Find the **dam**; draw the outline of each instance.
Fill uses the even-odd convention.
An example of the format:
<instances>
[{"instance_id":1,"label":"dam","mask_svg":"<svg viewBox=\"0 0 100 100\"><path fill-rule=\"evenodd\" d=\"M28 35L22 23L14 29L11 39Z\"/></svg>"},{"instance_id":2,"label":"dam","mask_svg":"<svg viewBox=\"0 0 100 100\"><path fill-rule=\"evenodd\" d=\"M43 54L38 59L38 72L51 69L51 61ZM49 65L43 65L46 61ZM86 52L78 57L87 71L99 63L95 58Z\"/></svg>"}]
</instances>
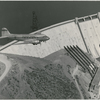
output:
<instances>
[{"instance_id":1,"label":"dam","mask_svg":"<svg viewBox=\"0 0 100 100\"><path fill-rule=\"evenodd\" d=\"M22 55L29 56L38 57L42 58L47 56L61 49L64 49L64 46L67 46L76 45L81 48L84 52L87 52L92 54L94 58L96 58L100 56L100 23L100 14L98 11L98 13L82 17L79 18L77 17L74 19L66 21L53 25L50 26L39 30L32 33L40 32L50 37L50 41L49 39L46 43L44 42L42 42L41 45L39 43L38 45L26 44L17 45L17 43L10 46L0 51L2 53L6 53ZM6 47L4 46L0 47L2 48Z\"/></svg>"}]
</instances>

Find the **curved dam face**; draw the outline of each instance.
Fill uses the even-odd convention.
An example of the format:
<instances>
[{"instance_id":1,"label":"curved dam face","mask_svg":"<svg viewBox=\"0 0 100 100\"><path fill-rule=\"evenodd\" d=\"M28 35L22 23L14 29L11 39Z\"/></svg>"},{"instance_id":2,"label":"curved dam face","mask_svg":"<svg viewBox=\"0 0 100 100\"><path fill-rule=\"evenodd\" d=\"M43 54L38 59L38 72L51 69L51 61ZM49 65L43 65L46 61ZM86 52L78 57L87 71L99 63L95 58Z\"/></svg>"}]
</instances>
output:
<instances>
[{"instance_id":1,"label":"curved dam face","mask_svg":"<svg viewBox=\"0 0 100 100\"><path fill-rule=\"evenodd\" d=\"M21 55L25 55L29 56L38 57L42 58L51 54L59 50L64 48L64 46L77 45L85 52L90 52L95 58L99 56L100 54L100 50L99 46L100 42L100 26L99 17L98 19L97 14L93 15L90 16L92 16L91 19L87 20L79 21L77 21L84 18L85 20L87 17L88 16L80 18L77 20L75 19L68 21L56 24L46 28L37 31L35 32L40 32L44 34L45 34L50 37L50 41L49 39L46 43L44 42L42 42L41 45L39 43L38 45L26 44L17 45L17 44L12 45L9 47L1 51L3 53L8 53ZM92 17L96 16L94 17L96 18L92 18Z\"/></svg>"}]
</instances>

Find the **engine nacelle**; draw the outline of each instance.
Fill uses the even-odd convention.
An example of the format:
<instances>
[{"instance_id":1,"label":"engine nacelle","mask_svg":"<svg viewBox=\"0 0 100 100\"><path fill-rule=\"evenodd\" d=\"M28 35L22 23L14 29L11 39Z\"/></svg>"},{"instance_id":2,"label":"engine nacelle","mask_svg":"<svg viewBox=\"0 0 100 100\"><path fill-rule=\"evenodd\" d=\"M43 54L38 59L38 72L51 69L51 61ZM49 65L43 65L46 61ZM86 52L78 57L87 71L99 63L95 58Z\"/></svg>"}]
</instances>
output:
<instances>
[{"instance_id":1,"label":"engine nacelle","mask_svg":"<svg viewBox=\"0 0 100 100\"><path fill-rule=\"evenodd\" d=\"M34 44L35 45L40 43L40 41L39 40L35 40L29 39L30 40L25 40L24 43L26 43L29 44L27 43Z\"/></svg>"}]
</instances>

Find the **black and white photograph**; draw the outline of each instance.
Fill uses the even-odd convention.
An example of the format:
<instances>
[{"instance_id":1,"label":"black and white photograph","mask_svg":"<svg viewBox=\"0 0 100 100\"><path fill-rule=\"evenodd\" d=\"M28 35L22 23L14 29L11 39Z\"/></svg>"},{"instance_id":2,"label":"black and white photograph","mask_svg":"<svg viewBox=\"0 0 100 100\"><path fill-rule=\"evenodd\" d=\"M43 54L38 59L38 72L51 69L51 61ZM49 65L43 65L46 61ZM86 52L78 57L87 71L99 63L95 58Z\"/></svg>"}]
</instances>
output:
<instances>
[{"instance_id":1,"label":"black and white photograph","mask_svg":"<svg viewBox=\"0 0 100 100\"><path fill-rule=\"evenodd\" d=\"M100 99L100 40L100 1L40 1L22 1L18 0L14 1L0 1L0 99L59 99Z\"/></svg>"}]
</instances>

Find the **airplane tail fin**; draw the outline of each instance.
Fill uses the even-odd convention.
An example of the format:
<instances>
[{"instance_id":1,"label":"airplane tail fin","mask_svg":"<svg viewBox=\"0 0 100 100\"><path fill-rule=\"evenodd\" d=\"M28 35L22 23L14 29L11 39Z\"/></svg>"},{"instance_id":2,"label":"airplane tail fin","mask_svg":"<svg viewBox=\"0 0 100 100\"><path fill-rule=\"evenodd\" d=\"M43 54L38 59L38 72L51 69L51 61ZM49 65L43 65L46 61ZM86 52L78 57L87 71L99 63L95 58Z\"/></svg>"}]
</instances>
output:
<instances>
[{"instance_id":1,"label":"airplane tail fin","mask_svg":"<svg viewBox=\"0 0 100 100\"><path fill-rule=\"evenodd\" d=\"M4 36L9 36L10 34L10 32L6 29L8 28L2 28L2 30L1 35Z\"/></svg>"}]
</instances>

